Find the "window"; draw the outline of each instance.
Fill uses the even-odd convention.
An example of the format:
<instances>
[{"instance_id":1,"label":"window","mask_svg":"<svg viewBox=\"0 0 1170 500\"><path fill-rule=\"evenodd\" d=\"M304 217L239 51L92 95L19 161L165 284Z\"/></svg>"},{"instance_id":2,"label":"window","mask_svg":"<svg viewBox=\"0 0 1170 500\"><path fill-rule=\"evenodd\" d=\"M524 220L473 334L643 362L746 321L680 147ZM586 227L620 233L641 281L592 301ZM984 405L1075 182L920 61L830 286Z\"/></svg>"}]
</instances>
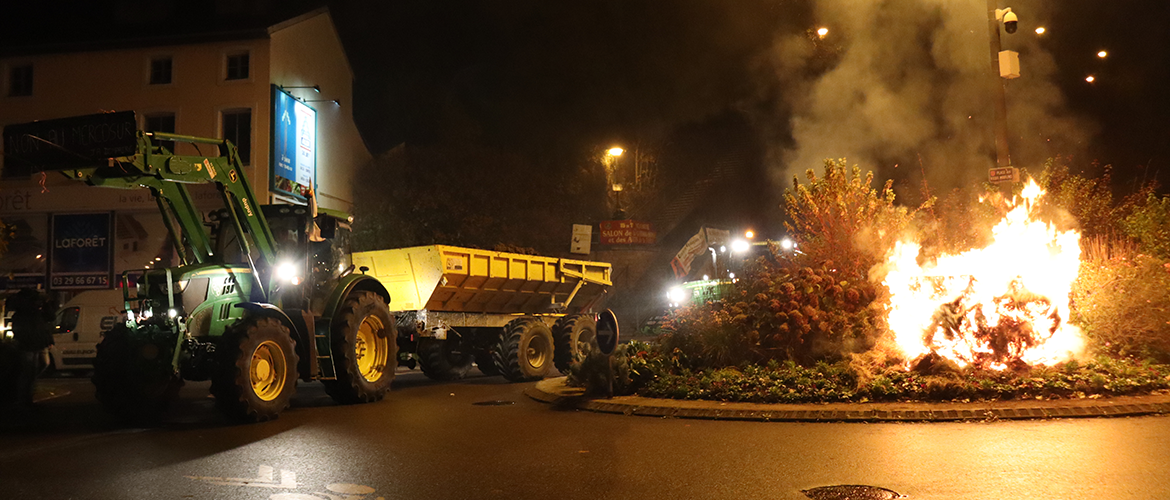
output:
<instances>
[{"instance_id":1,"label":"window","mask_svg":"<svg viewBox=\"0 0 1170 500\"><path fill-rule=\"evenodd\" d=\"M19 96L31 96L33 83L33 67L30 63L25 65L16 66L10 67L8 96L14 97Z\"/></svg>"},{"instance_id":2,"label":"window","mask_svg":"<svg viewBox=\"0 0 1170 500\"><path fill-rule=\"evenodd\" d=\"M175 124L175 117L174 113L155 113L146 115L145 120L145 127L147 131L156 132L166 132L173 133L176 131ZM172 141L152 141L155 145L161 146L175 154L175 143Z\"/></svg>"},{"instance_id":3,"label":"window","mask_svg":"<svg viewBox=\"0 0 1170 500\"><path fill-rule=\"evenodd\" d=\"M159 57L151 60L150 65L150 70L149 83L152 85L160 85L172 83L172 57Z\"/></svg>"},{"instance_id":4,"label":"window","mask_svg":"<svg viewBox=\"0 0 1170 500\"><path fill-rule=\"evenodd\" d=\"M249 78L249 52L243 52L241 53L229 54L227 57L226 80L241 80Z\"/></svg>"},{"instance_id":5,"label":"window","mask_svg":"<svg viewBox=\"0 0 1170 500\"><path fill-rule=\"evenodd\" d=\"M250 164L251 137L251 109L239 109L237 110L227 110L222 113L222 122L223 138L232 142L237 148L241 162L245 165Z\"/></svg>"}]
</instances>

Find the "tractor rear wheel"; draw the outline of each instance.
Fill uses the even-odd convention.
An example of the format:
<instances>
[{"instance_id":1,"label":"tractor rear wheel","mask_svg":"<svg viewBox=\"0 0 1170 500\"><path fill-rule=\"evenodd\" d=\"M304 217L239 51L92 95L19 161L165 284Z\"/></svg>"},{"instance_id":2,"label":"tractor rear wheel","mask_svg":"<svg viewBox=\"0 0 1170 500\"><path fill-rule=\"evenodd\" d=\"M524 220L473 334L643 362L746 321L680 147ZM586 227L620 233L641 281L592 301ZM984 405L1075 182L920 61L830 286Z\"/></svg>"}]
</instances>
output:
<instances>
[{"instance_id":1,"label":"tractor rear wheel","mask_svg":"<svg viewBox=\"0 0 1170 500\"><path fill-rule=\"evenodd\" d=\"M140 423L153 423L159 420L184 383L175 372L172 365L175 343L172 332L157 325L149 324L140 325L135 332L124 324L118 324L103 334L103 338L96 348L97 351L91 380L95 387L95 396L106 410L123 420Z\"/></svg>"},{"instance_id":2,"label":"tractor rear wheel","mask_svg":"<svg viewBox=\"0 0 1170 500\"><path fill-rule=\"evenodd\" d=\"M445 381L456 380L464 378L470 370L472 362L472 357L469 353L455 352L453 348L454 344L453 340L443 340L432 338L423 338L419 340L418 353L421 369L426 376L434 380Z\"/></svg>"},{"instance_id":3,"label":"tractor rear wheel","mask_svg":"<svg viewBox=\"0 0 1170 500\"><path fill-rule=\"evenodd\" d=\"M226 330L217 350L219 366L212 380L211 390L220 409L231 418L247 421L264 421L276 418L289 404L296 387L298 358L289 328L278 319L270 317L247 317L232 325Z\"/></svg>"},{"instance_id":4,"label":"tractor rear wheel","mask_svg":"<svg viewBox=\"0 0 1170 500\"><path fill-rule=\"evenodd\" d=\"M558 370L564 374L568 373L570 364L574 362L582 352L588 352L587 345L596 344L596 322L590 314L579 314L577 315L565 316L557 320L553 328L555 347L554 363Z\"/></svg>"},{"instance_id":5,"label":"tractor rear wheel","mask_svg":"<svg viewBox=\"0 0 1170 500\"><path fill-rule=\"evenodd\" d=\"M550 372L553 365L554 346L551 331L542 320L532 317L525 317L511 321L506 325L498 347L494 353L495 363L501 374L507 379L514 382L537 380L542 378Z\"/></svg>"},{"instance_id":6,"label":"tractor rear wheel","mask_svg":"<svg viewBox=\"0 0 1170 500\"><path fill-rule=\"evenodd\" d=\"M337 374L336 380L323 380L326 391L335 401L344 404L371 402L382 399L391 386L397 364L397 336L395 323L386 304L379 295L369 291L357 291L350 294L339 309L332 326L332 354Z\"/></svg>"}]
</instances>

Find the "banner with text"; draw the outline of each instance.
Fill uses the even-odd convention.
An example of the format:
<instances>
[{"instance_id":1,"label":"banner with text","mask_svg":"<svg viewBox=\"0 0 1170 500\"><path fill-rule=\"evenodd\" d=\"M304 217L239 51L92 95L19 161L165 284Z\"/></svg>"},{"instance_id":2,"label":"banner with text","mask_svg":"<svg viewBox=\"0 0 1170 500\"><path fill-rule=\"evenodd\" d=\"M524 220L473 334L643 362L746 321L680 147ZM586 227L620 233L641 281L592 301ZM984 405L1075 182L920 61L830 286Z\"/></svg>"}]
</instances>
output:
<instances>
[{"instance_id":1,"label":"banner with text","mask_svg":"<svg viewBox=\"0 0 1170 500\"><path fill-rule=\"evenodd\" d=\"M110 288L113 281L112 271L113 257L113 214L109 212L82 214L54 214L51 218L51 247L49 257L49 289L93 289Z\"/></svg>"},{"instance_id":2,"label":"banner with text","mask_svg":"<svg viewBox=\"0 0 1170 500\"><path fill-rule=\"evenodd\" d=\"M599 243L605 245L651 245L656 243L656 234L649 222L629 220L618 220L616 221L601 221L600 226L600 236Z\"/></svg>"}]
</instances>

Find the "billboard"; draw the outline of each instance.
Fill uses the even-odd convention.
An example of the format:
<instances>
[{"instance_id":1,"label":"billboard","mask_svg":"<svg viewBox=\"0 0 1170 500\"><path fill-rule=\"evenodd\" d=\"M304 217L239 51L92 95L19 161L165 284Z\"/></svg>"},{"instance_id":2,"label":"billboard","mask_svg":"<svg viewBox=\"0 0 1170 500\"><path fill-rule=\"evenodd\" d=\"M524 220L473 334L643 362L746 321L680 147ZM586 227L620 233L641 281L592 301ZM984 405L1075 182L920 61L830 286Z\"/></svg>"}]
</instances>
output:
<instances>
[{"instance_id":1,"label":"billboard","mask_svg":"<svg viewBox=\"0 0 1170 500\"><path fill-rule=\"evenodd\" d=\"M272 138L271 181L270 190L303 198L307 196L308 189L315 183L316 173L316 111L274 84L272 90Z\"/></svg>"},{"instance_id":2,"label":"billboard","mask_svg":"<svg viewBox=\"0 0 1170 500\"><path fill-rule=\"evenodd\" d=\"M49 288L58 290L67 289L91 289L110 288L113 281L113 212L80 214L52 214L51 219L51 246L49 254Z\"/></svg>"}]
</instances>

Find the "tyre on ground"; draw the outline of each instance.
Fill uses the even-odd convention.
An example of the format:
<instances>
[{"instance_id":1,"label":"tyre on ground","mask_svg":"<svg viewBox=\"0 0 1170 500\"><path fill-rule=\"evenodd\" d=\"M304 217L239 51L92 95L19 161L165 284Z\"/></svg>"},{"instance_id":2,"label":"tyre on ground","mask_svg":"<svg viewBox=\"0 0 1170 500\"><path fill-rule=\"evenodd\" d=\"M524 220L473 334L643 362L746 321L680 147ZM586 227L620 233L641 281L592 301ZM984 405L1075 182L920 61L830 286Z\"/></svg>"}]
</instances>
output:
<instances>
[{"instance_id":1,"label":"tyre on ground","mask_svg":"<svg viewBox=\"0 0 1170 500\"><path fill-rule=\"evenodd\" d=\"M417 351L421 369L426 376L434 380L444 381L457 380L464 378L470 370L473 360L471 354L456 350L456 342L450 339L420 338Z\"/></svg>"},{"instance_id":2,"label":"tyre on ground","mask_svg":"<svg viewBox=\"0 0 1170 500\"><path fill-rule=\"evenodd\" d=\"M494 353L496 367L505 378L514 382L538 380L548 375L553 367L553 356L554 344L550 328L540 319L532 317L523 317L509 322L505 327L498 346Z\"/></svg>"},{"instance_id":3,"label":"tyre on ground","mask_svg":"<svg viewBox=\"0 0 1170 500\"><path fill-rule=\"evenodd\" d=\"M232 419L255 422L275 419L289 405L296 388L298 357L295 350L295 342L288 327L277 318L260 316L248 316L227 328L217 348L218 367L212 377L211 390L221 411Z\"/></svg>"},{"instance_id":4,"label":"tyre on ground","mask_svg":"<svg viewBox=\"0 0 1170 500\"><path fill-rule=\"evenodd\" d=\"M391 386L397 364L397 341L396 326L386 304L380 296L371 291L356 291L350 293L339 309L331 327L332 339L332 355L337 376L335 380L322 380L327 393L336 401L343 404L371 402L382 399Z\"/></svg>"},{"instance_id":5,"label":"tyre on ground","mask_svg":"<svg viewBox=\"0 0 1170 500\"><path fill-rule=\"evenodd\" d=\"M476 367L485 375L490 376L495 376L501 374L495 363L495 361L492 348L481 348L473 351L473 355ZM498 344L498 340L494 343Z\"/></svg>"},{"instance_id":6,"label":"tyre on ground","mask_svg":"<svg viewBox=\"0 0 1170 500\"><path fill-rule=\"evenodd\" d=\"M554 347L554 362L557 369L562 373L567 374L569 370L569 366L583 352L588 353L588 345L596 345L596 322L592 314L579 314L565 316L557 320L553 327Z\"/></svg>"},{"instance_id":7,"label":"tyre on ground","mask_svg":"<svg viewBox=\"0 0 1170 500\"><path fill-rule=\"evenodd\" d=\"M146 323L133 330L124 324L118 324L103 334L103 338L98 344L91 381L95 387L95 397L107 411L122 420L135 423L151 424L159 420L176 397L183 383L172 367L175 343L171 330L158 325Z\"/></svg>"}]
</instances>

